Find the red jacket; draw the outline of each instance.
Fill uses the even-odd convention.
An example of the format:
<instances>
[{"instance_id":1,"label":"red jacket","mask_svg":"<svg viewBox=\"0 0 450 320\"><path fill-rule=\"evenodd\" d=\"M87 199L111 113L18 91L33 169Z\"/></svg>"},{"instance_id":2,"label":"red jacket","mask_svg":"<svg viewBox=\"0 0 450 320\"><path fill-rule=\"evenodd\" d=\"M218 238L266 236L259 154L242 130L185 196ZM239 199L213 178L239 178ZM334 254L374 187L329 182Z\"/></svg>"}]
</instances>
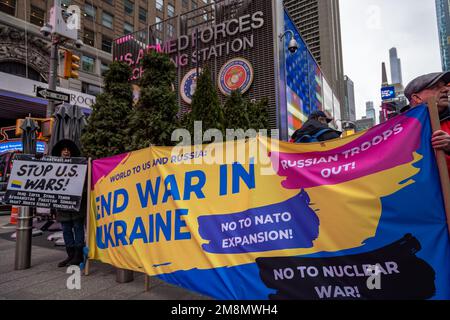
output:
<instances>
[{"instance_id":1,"label":"red jacket","mask_svg":"<svg viewBox=\"0 0 450 320\"><path fill-rule=\"evenodd\" d=\"M448 119L441 122L441 129L446 132L450 134L450 119ZM447 165L449 173L449 177L450 175L450 155L448 154L446 154Z\"/></svg>"}]
</instances>

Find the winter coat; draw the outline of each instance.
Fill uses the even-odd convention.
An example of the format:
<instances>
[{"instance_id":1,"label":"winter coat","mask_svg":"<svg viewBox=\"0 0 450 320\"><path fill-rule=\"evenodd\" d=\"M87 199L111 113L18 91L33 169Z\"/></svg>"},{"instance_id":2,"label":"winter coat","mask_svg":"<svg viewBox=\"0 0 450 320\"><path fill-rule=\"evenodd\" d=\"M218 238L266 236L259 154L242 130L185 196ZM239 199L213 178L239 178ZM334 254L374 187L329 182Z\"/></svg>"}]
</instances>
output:
<instances>
[{"instance_id":1,"label":"winter coat","mask_svg":"<svg viewBox=\"0 0 450 320\"><path fill-rule=\"evenodd\" d=\"M324 141L336 139L341 136L342 132L337 131L332 129L327 125L322 123L315 119L311 119L306 122L303 126L292 135L292 140L295 141L304 135L308 135L312 136L320 131L324 129L330 129L331 131L325 133L319 136L318 139L320 141Z\"/></svg>"},{"instance_id":2,"label":"winter coat","mask_svg":"<svg viewBox=\"0 0 450 320\"><path fill-rule=\"evenodd\" d=\"M68 222L76 221L85 219L87 211L87 195L86 188L84 188L79 212L56 209L56 220L61 223Z\"/></svg>"},{"instance_id":3,"label":"winter coat","mask_svg":"<svg viewBox=\"0 0 450 320\"><path fill-rule=\"evenodd\" d=\"M87 200L87 183L85 183L83 191L81 203L79 212L59 209L55 209L56 216L56 220L63 223L65 222L69 222L81 220L84 220L86 216L87 206L86 202ZM69 148L71 152L71 157L79 157L81 154L80 150L76 144L73 141L65 139L60 141L53 147L51 152L52 156L60 157L61 153L61 150L65 147Z\"/></svg>"}]
</instances>

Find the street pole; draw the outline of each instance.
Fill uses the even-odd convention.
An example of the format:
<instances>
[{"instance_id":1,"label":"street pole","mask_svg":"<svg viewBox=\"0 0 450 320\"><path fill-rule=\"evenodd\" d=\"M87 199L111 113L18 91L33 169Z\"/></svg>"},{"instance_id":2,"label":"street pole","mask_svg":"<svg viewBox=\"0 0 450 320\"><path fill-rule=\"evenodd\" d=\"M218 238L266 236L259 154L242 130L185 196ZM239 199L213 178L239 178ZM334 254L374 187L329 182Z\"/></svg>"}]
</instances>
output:
<instances>
[{"instance_id":1,"label":"street pole","mask_svg":"<svg viewBox=\"0 0 450 320\"><path fill-rule=\"evenodd\" d=\"M197 82L200 75L199 74L199 42L199 37L198 32L199 34L199 29L197 26L196 31L196 66Z\"/></svg>"},{"instance_id":2,"label":"street pole","mask_svg":"<svg viewBox=\"0 0 450 320\"><path fill-rule=\"evenodd\" d=\"M58 64L58 39L56 35L52 35L52 40L51 38L52 46L51 44L50 66L48 84L48 89L52 90L56 90L57 78L58 78L57 74ZM47 118L51 118L53 115L55 111L55 102L51 100L48 101L46 116Z\"/></svg>"},{"instance_id":3,"label":"street pole","mask_svg":"<svg viewBox=\"0 0 450 320\"><path fill-rule=\"evenodd\" d=\"M20 207L19 212L18 219L18 224L16 230L16 243L15 266L15 270L23 270L31 268L31 249L32 227L32 222L31 207Z\"/></svg>"},{"instance_id":4,"label":"street pole","mask_svg":"<svg viewBox=\"0 0 450 320\"><path fill-rule=\"evenodd\" d=\"M449 235L450 233L450 182L446 160L446 156L444 150L436 150L436 159L440 178L445 210L447 220L447 224ZM427 102L431 121L432 131L435 132L441 129L437 104L437 100L434 97Z\"/></svg>"},{"instance_id":5,"label":"street pole","mask_svg":"<svg viewBox=\"0 0 450 320\"><path fill-rule=\"evenodd\" d=\"M129 270L117 268L116 271L116 282L119 283L128 283L133 281L134 279L134 274L132 270Z\"/></svg>"},{"instance_id":6,"label":"street pole","mask_svg":"<svg viewBox=\"0 0 450 320\"><path fill-rule=\"evenodd\" d=\"M31 208L22 206L19 210L18 219L17 217L18 223L16 229L16 240L15 263L15 270L23 270L31 268L31 250L32 228L32 219ZM28 143L24 145L24 154L31 154L36 151L31 150L31 146Z\"/></svg>"}]
</instances>

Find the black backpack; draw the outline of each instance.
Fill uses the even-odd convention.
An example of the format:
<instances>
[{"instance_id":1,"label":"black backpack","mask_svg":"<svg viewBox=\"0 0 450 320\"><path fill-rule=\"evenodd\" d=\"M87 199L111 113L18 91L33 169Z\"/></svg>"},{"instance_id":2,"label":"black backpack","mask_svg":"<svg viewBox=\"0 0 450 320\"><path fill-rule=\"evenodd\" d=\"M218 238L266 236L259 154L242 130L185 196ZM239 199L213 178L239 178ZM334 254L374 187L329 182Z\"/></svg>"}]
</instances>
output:
<instances>
[{"instance_id":1,"label":"black backpack","mask_svg":"<svg viewBox=\"0 0 450 320\"><path fill-rule=\"evenodd\" d=\"M335 131L334 130L329 128L326 128L319 131L313 135L303 134L305 135L300 136L295 139L294 143L310 143L319 142L319 137L326 133L331 132Z\"/></svg>"}]
</instances>

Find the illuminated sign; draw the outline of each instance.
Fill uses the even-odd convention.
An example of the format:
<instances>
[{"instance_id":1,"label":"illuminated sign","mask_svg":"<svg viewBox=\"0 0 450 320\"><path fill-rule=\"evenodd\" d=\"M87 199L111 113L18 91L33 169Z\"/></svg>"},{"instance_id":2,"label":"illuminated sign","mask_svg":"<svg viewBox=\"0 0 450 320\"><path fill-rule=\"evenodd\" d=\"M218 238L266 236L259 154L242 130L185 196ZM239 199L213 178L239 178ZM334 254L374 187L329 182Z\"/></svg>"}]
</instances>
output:
<instances>
[{"instance_id":1,"label":"illuminated sign","mask_svg":"<svg viewBox=\"0 0 450 320\"><path fill-rule=\"evenodd\" d=\"M5 152L14 151L22 151L23 149L23 145L21 141L8 141L6 142L0 142L0 154ZM39 141L38 141L36 145L36 152L39 153L44 153L46 145L45 142Z\"/></svg>"},{"instance_id":2,"label":"illuminated sign","mask_svg":"<svg viewBox=\"0 0 450 320\"><path fill-rule=\"evenodd\" d=\"M285 59L284 71L286 76L287 121L287 132L290 137L296 130L300 129L307 120L309 115L313 112L319 110L327 111L333 115L333 93L331 88L323 77L322 73L320 69L302 38L295 25L286 12L284 12L284 28L285 32L292 31L298 44L298 49L295 54L291 54L289 50L289 41L284 41Z\"/></svg>"},{"instance_id":3,"label":"illuminated sign","mask_svg":"<svg viewBox=\"0 0 450 320\"><path fill-rule=\"evenodd\" d=\"M381 96L382 100L388 100L396 98L395 87L391 86L389 87L383 87L381 90Z\"/></svg>"},{"instance_id":4,"label":"illuminated sign","mask_svg":"<svg viewBox=\"0 0 450 320\"><path fill-rule=\"evenodd\" d=\"M207 25L194 30L190 35L182 35L175 39L170 40L160 44L147 44L141 41L133 34L119 38L114 41L114 46L113 57L115 61L123 61L130 65L133 69L132 80L137 80L142 76L143 72L141 63L146 53L152 50L169 54L177 67L184 67L190 64L196 64L254 48L254 35L250 32L260 29L265 25L264 14L261 10L252 14L248 14L214 25ZM153 34L150 27L149 34ZM230 37L237 37L231 40Z\"/></svg>"}]
</instances>

